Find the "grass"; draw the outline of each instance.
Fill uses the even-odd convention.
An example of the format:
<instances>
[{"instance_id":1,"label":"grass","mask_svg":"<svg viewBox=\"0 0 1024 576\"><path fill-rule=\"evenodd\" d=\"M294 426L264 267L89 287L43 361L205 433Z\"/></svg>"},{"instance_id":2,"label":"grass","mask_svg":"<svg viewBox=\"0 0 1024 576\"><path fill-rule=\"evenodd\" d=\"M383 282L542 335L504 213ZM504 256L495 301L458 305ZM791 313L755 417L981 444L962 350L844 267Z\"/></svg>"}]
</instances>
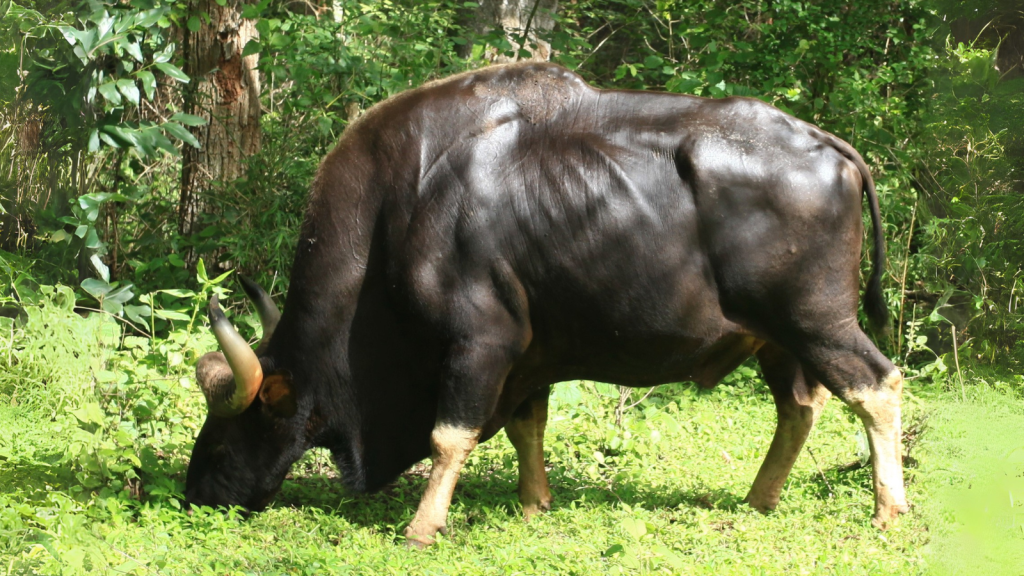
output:
<instances>
[{"instance_id":1,"label":"grass","mask_svg":"<svg viewBox=\"0 0 1024 576\"><path fill-rule=\"evenodd\" d=\"M203 416L201 396L188 375L196 355L213 346L206 335L177 332L161 342L110 338L110 324L66 316L58 305L42 304L25 328L4 325L12 360L0 365L0 575L27 574L648 574L1020 574L1024 561L1024 479L1024 415L1019 398L975 378L965 401L938 388L909 385L905 403L909 496L915 509L884 534L869 526L872 503L870 469L861 465L860 425L840 403L832 400L809 439L775 512L764 516L741 503L771 439L775 415L769 394L752 369L744 367L710 393L685 384L662 387L624 415L621 429L613 424L618 389L582 381L556 386L546 445L555 502L552 512L524 523L517 501L514 452L503 433L474 451L453 498L448 534L428 551L407 551L398 536L411 517L425 485L424 464L413 469L380 494L346 495L326 452L313 451L298 463L270 509L246 519L234 512L199 509L189 516L178 504L191 443ZM34 346L44 332L32 323L45 322L49 339L64 343L64 348ZM54 331L77 335L64 341Z\"/></svg>"}]
</instances>

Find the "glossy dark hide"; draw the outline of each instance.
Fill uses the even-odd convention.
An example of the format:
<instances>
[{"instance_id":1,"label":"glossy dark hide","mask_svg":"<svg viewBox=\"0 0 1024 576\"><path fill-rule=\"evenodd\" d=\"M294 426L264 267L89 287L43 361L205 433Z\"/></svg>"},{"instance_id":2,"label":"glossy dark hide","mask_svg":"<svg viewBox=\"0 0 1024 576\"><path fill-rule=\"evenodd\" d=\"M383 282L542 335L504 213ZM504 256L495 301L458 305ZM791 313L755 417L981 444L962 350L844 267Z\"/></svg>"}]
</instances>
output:
<instances>
[{"instance_id":1,"label":"glossy dark hide","mask_svg":"<svg viewBox=\"0 0 1024 576\"><path fill-rule=\"evenodd\" d=\"M213 429L233 424L208 421L196 444L203 461L189 466L189 501L257 506L267 498L266 482L251 479L253 466L227 465L262 452L263 474L279 483L291 462L309 446L330 447L350 488L374 491L430 452L430 433L436 422L483 430L484 439L496 433L530 392L555 382L582 378L633 386L692 380L711 386L767 340L794 355L832 389L846 385L838 375L871 372L876 380L893 369L857 328L862 191L867 173L862 161L844 142L759 101L737 98L710 100L680 95L592 89L569 71L548 63L487 68L404 93L368 110L324 160L312 190L283 314L262 358L266 371L288 374L298 400L298 412L288 419L271 416L257 404L238 417L239 426L286 430L278 442ZM835 357L862 352L867 366L832 370ZM233 437L219 461L205 445L214 438ZM876 278L867 295L878 300Z\"/></svg>"}]
</instances>

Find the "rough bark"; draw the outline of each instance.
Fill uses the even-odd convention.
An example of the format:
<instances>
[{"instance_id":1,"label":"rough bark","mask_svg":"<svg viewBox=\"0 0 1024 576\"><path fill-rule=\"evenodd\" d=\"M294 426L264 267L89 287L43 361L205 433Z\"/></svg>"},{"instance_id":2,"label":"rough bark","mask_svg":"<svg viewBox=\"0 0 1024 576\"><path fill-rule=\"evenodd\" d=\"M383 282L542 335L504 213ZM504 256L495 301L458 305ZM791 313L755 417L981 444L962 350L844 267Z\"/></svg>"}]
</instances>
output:
<instances>
[{"instance_id":1,"label":"rough bark","mask_svg":"<svg viewBox=\"0 0 1024 576\"><path fill-rule=\"evenodd\" d=\"M518 52L522 45L522 39L526 37L525 48L530 54L530 59L550 60L551 54L550 44L541 38L554 27L554 15L557 9L557 0L481 0L479 9L466 17L466 26L479 36L499 27L503 28L507 39L512 45L518 56L510 57L496 51L487 52L487 58L494 63L515 61L519 59Z\"/></svg>"},{"instance_id":2,"label":"rough bark","mask_svg":"<svg viewBox=\"0 0 1024 576\"><path fill-rule=\"evenodd\" d=\"M189 13L199 16L203 23L196 32L184 30L183 49L185 60L184 72L192 79L185 100L185 111L207 119L207 125L190 129L202 145L200 149L183 145L182 182L179 209L179 230L183 235L195 232L199 217L205 210L202 193L215 181L228 182L243 174L243 159L260 150L260 81L255 68L258 58L255 54L242 58L242 51L249 40L258 38L254 21L240 17L243 5L240 0L228 0L223 7L213 0L192 0ZM209 14L208 21L202 14Z\"/></svg>"}]
</instances>

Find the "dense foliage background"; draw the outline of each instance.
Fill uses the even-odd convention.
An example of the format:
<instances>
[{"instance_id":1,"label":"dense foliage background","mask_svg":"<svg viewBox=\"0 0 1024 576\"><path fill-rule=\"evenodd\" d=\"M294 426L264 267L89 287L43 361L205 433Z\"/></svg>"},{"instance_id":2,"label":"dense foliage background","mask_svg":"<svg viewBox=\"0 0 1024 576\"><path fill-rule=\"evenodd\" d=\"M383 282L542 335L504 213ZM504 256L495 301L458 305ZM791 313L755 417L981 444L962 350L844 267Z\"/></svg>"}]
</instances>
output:
<instances>
[{"instance_id":1,"label":"dense foliage background","mask_svg":"<svg viewBox=\"0 0 1024 576\"><path fill-rule=\"evenodd\" d=\"M157 0L3 0L0 11L0 403L60 441L46 453L16 444L29 427L0 428L0 480L32 487L0 497L0 553L12 554L8 573L26 573L53 565L97 568L118 554L88 555L81 539L59 540L83 527L77 508L88 502L108 524L174 508L202 407L189 374L198 356L216 346L204 329L202 308L212 292L229 292L228 270L242 271L283 294L307 191L319 162L348 124L376 102L429 80L503 59L526 57L543 42L551 57L597 86L662 90L711 97L757 97L849 140L869 160L879 191L889 255L884 284L895 326L882 346L917 386L952 389L963 398L980 380L1022 394L1024 249L1024 16L1013 0L998 0L983 7L956 0L734 0L569 0L531 30L501 29L476 2L392 0L212 2ZM211 150L212 126L224 119L218 102L203 98L234 56L256 64L249 87L258 91L255 148L235 161L241 177L192 183L198 149ZM607 453L649 467L647 443L630 443L629 418L621 425L624 407L635 408L637 421L655 421L673 403L671 390L637 400L588 384L555 400L574 407L605 394L618 398L617 426L605 428L595 409L574 409L587 423L559 441L571 446L603 436L599 461L573 451L562 455L565 468L604 483ZM255 30L204 77L190 77L196 48L226 10ZM234 321L247 336L257 337L258 323L240 298L232 298ZM830 469L823 485L864 484ZM605 555L629 559L630 546L611 547ZM217 524L215 517L199 514L195 523ZM649 530L634 525L637 542ZM855 434L842 419L834 427Z\"/></svg>"},{"instance_id":2,"label":"dense foliage background","mask_svg":"<svg viewBox=\"0 0 1024 576\"><path fill-rule=\"evenodd\" d=\"M213 182L199 191L200 226L183 224L182 150L191 150L210 114L184 114L190 81L182 71L181 42L203 24L204 13L187 3L93 2L11 3L5 7L0 54L3 160L0 176L0 248L32 261L26 273L38 283L71 285L80 304L103 307L163 334L172 328L169 317L148 317L150 308L177 309L167 293L150 303L131 296L169 288L196 288L194 274L200 256L212 270L244 270L283 293L305 194L319 161L348 123L373 103L425 81L517 54L501 30L478 34L472 2L346 2L318 5L266 1L237 8L257 24L258 38L245 44L244 53L259 55L261 148L240 160L242 178ZM552 28L543 32L555 59L597 85L673 91L712 97L739 95L760 98L846 138L868 158L878 183L889 244L887 294L897 322L887 352L918 368L952 349L953 331L964 356L987 363L1019 359L1022 233L1021 164L1024 153L1020 15L1008 1L985 12L953 2L931 3L920 0L850 2L611 0L565 2L557 10Z\"/></svg>"}]
</instances>

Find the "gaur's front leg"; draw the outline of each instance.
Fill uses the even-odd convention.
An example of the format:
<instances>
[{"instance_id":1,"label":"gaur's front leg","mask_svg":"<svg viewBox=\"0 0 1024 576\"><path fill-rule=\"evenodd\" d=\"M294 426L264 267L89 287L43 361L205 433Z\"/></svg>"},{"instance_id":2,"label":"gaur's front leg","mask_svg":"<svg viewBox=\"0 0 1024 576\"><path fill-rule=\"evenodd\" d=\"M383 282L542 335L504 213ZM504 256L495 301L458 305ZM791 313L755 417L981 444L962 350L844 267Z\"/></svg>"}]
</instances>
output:
<instances>
[{"instance_id":1,"label":"gaur's front leg","mask_svg":"<svg viewBox=\"0 0 1024 576\"><path fill-rule=\"evenodd\" d=\"M763 512L774 510L779 501L783 487L810 432L831 394L827 389L807 373L795 357L775 345L766 344L757 353L764 377L772 393L777 409L777 426L772 442L745 501L752 507Z\"/></svg>"},{"instance_id":2,"label":"gaur's front leg","mask_svg":"<svg viewBox=\"0 0 1024 576\"><path fill-rule=\"evenodd\" d=\"M433 544L435 533L445 530L448 510L459 475L468 456L478 443L484 425L493 418L506 379L516 359L523 353L530 341L530 329L524 323L528 317L525 313L512 313L508 308L509 298L501 298L487 282L466 286L450 303L451 309L462 312L446 317L452 322L441 331L451 335L439 385L436 423L431 436L432 466L428 484L415 516L405 532L409 544L418 547Z\"/></svg>"},{"instance_id":3,"label":"gaur's front leg","mask_svg":"<svg viewBox=\"0 0 1024 576\"><path fill-rule=\"evenodd\" d=\"M418 547L422 547L432 544L436 533L445 531L447 515L455 487L462 468L468 456L478 442L481 430L443 424L435 426L431 436L432 456L432 465L427 487L418 507L415 517L405 531L408 544Z\"/></svg>"}]
</instances>

